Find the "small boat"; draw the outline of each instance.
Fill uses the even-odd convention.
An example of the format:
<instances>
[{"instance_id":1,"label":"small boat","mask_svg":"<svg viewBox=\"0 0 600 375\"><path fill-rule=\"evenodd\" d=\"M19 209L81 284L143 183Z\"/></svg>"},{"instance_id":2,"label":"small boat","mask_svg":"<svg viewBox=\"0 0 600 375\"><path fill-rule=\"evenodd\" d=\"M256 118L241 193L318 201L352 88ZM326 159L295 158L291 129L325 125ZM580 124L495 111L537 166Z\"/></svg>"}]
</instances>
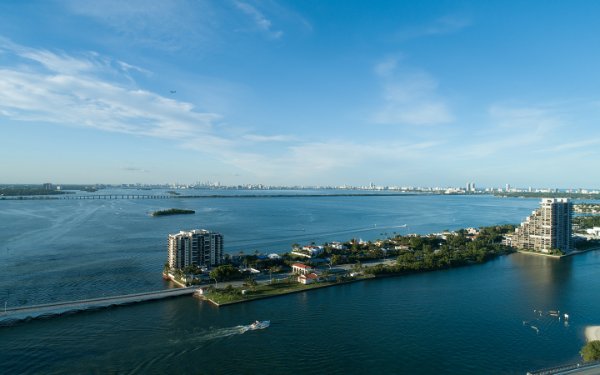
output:
<instances>
[{"instance_id":1,"label":"small boat","mask_svg":"<svg viewBox=\"0 0 600 375\"><path fill-rule=\"evenodd\" d=\"M264 329L270 326L270 321L266 320L267 321L258 321L258 320L248 326L249 329L251 330Z\"/></svg>"}]
</instances>

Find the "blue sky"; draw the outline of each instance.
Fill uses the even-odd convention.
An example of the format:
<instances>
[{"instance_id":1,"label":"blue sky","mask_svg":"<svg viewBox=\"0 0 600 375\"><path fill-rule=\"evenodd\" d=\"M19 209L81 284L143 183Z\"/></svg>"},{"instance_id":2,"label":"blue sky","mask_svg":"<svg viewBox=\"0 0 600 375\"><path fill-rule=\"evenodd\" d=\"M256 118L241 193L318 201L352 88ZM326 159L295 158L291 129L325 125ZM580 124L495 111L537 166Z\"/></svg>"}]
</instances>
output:
<instances>
[{"instance_id":1,"label":"blue sky","mask_svg":"<svg viewBox=\"0 0 600 375\"><path fill-rule=\"evenodd\" d=\"M198 181L219 181L225 184L254 183L293 185L342 185L463 186L470 180L479 186L600 187L594 170L600 155L600 76L600 2L585 1L276 1L225 0L219 1L8 1L0 4L0 183L192 183Z\"/></svg>"}]
</instances>

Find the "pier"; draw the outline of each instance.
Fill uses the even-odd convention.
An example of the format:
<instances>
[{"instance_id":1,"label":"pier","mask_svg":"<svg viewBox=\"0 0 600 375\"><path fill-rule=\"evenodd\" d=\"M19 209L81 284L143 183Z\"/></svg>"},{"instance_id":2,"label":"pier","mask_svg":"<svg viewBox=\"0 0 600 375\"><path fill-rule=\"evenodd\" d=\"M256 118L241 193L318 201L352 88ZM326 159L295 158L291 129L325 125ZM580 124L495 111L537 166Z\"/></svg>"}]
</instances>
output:
<instances>
[{"instance_id":1,"label":"pier","mask_svg":"<svg viewBox=\"0 0 600 375\"><path fill-rule=\"evenodd\" d=\"M14 323L19 321L52 316L82 311L143 302L163 299L193 294L198 287L185 287L148 292L106 297L94 298L75 301L68 301L37 305L8 308L0 312L0 325L5 325Z\"/></svg>"}]
</instances>

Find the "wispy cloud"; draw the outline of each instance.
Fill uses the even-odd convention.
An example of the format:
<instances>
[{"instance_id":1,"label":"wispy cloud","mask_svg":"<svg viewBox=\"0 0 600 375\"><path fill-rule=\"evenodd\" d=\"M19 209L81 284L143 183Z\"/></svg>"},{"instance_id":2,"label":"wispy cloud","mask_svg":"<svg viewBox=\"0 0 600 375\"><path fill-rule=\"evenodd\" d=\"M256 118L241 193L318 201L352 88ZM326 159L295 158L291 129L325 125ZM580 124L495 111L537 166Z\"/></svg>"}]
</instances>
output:
<instances>
[{"instance_id":1,"label":"wispy cloud","mask_svg":"<svg viewBox=\"0 0 600 375\"><path fill-rule=\"evenodd\" d=\"M466 159L477 159L489 157L499 157L509 154L513 157L520 155L525 156L546 147L556 141L553 136L556 130L564 126L562 117L546 106L524 105L492 104L488 110L488 117L485 121L486 125L468 135L470 139L462 145L457 154Z\"/></svg>"},{"instance_id":2,"label":"wispy cloud","mask_svg":"<svg viewBox=\"0 0 600 375\"><path fill-rule=\"evenodd\" d=\"M117 0L104 0L100 2L89 2L73 0L66 0L62 2L68 10L76 15L87 17L115 31L117 36L124 37L129 43L171 51L184 48L191 49L213 43L218 34L217 30L218 24L215 14L215 10L211 3L203 0L193 1L184 0L178 1L140 0L121 1Z\"/></svg>"},{"instance_id":3,"label":"wispy cloud","mask_svg":"<svg viewBox=\"0 0 600 375\"><path fill-rule=\"evenodd\" d=\"M110 72L127 80L126 73L113 70L114 64L107 63L108 59L94 54L86 54L82 58L60 52L29 49L0 39L0 49L19 63L11 66L0 66L0 111L12 120L49 122L64 125L90 127L108 131L171 138L176 138L210 131L214 122L220 119L219 114L197 111L192 104L169 99L139 88L130 88L122 82L108 80L103 77Z\"/></svg>"},{"instance_id":4,"label":"wispy cloud","mask_svg":"<svg viewBox=\"0 0 600 375\"><path fill-rule=\"evenodd\" d=\"M438 82L429 74L420 70L408 70L399 66L400 57L390 57L376 64L374 70L381 83L383 92L382 96L384 104L374 115L372 119L373 123L385 124L431 125L452 122L454 118L447 104L437 92Z\"/></svg>"},{"instance_id":5,"label":"wispy cloud","mask_svg":"<svg viewBox=\"0 0 600 375\"><path fill-rule=\"evenodd\" d=\"M145 169L136 167L123 167L122 170L129 172L135 172L148 173L149 171Z\"/></svg>"},{"instance_id":6,"label":"wispy cloud","mask_svg":"<svg viewBox=\"0 0 600 375\"><path fill-rule=\"evenodd\" d=\"M194 104L176 100L173 96L166 97L144 89L129 80L128 73L132 69L123 69L120 63L107 57L92 53L69 54L62 51L29 48L9 43L0 43L0 48L3 58L0 64L0 118L2 126L42 122L59 126L92 128L101 131L168 140L170 146L192 151L201 158L210 158L230 167L230 171L243 174L245 178L294 184L303 182L313 184L317 181L333 183L343 174L351 176L358 166L367 170L373 165L389 165L390 172L401 162L411 163L430 154L440 143L415 141L365 140L358 141L340 138L322 140L303 135L269 134L229 124L221 114L198 109ZM142 173L148 170L126 165L122 172ZM75 67L72 71L65 69L66 65Z\"/></svg>"},{"instance_id":7,"label":"wispy cloud","mask_svg":"<svg viewBox=\"0 0 600 375\"><path fill-rule=\"evenodd\" d=\"M251 18L256 28L270 37L270 38L277 39L281 38L283 35L283 31L273 29L271 20L266 17L263 13L259 11L256 7L244 2L239 1L235 1L235 4L238 9Z\"/></svg>"},{"instance_id":8,"label":"wispy cloud","mask_svg":"<svg viewBox=\"0 0 600 375\"><path fill-rule=\"evenodd\" d=\"M402 41L421 37L441 35L451 34L452 33L457 32L471 25L471 20L465 16L457 15L445 15L445 16L438 18L427 24L418 26L408 27L401 30L396 34L397 38Z\"/></svg>"},{"instance_id":9,"label":"wispy cloud","mask_svg":"<svg viewBox=\"0 0 600 375\"><path fill-rule=\"evenodd\" d=\"M417 142L413 143L392 141L358 142L339 139L330 139L317 142L300 142L285 148L275 157L257 154L241 154L231 155L237 166L261 178L272 178L276 176L285 183L296 184L314 184L316 179L324 184L335 184L340 175L353 176L356 170L368 170L376 163L379 167L389 166L388 171L396 171L395 166L402 162L413 163L426 155L431 154L431 150L439 144L438 142Z\"/></svg>"},{"instance_id":10,"label":"wispy cloud","mask_svg":"<svg viewBox=\"0 0 600 375\"><path fill-rule=\"evenodd\" d=\"M289 142L295 140L295 137L290 136L286 135L267 135L249 134L245 134L242 138L246 140L247 140L255 142Z\"/></svg>"},{"instance_id":11,"label":"wispy cloud","mask_svg":"<svg viewBox=\"0 0 600 375\"><path fill-rule=\"evenodd\" d=\"M593 139L588 139L571 142L561 143L554 146L545 151L552 152L562 152L575 150L579 150L588 148L591 146L597 147L596 146L600 145L600 138L591 138Z\"/></svg>"}]
</instances>

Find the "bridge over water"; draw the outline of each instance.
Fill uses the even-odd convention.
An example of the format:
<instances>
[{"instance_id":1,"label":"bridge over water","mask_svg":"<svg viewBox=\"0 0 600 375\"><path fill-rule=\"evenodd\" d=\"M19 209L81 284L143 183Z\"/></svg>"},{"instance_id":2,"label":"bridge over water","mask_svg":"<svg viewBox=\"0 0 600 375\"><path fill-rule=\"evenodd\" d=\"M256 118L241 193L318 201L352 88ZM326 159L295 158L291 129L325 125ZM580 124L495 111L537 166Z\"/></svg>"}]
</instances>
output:
<instances>
[{"instance_id":1,"label":"bridge over water","mask_svg":"<svg viewBox=\"0 0 600 375\"><path fill-rule=\"evenodd\" d=\"M57 199L72 200L91 200L106 199L110 200L117 199L169 199L181 197L182 196L166 195L140 194L104 194L82 195L72 195L68 194L66 195L62 195Z\"/></svg>"},{"instance_id":2,"label":"bridge over water","mask_svg":"<svg viewBox=\"0 0 600 375\"><path fill-rule=\"evenodd\" d=\"M198 287L185 287L148 292L106 297L95 298L75 301L68 301L37 305L9 308L0 312L0 325L9 325L19 321L43 317L47 317L80 311L104 308L113 306L137 303L174 297L193 294Z\"/></svg>"},{"instance_id":3,"label":"bridge over water","mask_svg":"<svg viewBox=\"0 0 600 375\"><path fill-rule=\"evenodd\" d=\"M58 194L56 195L35 195L13 196L0 196L0 200L12 200L10 201L21 200L104 200L127 199L163 199L186 198L191 196L164 195L148 194L91 194L87 195L79 194Z\"/></svg>"}]
</instances>

